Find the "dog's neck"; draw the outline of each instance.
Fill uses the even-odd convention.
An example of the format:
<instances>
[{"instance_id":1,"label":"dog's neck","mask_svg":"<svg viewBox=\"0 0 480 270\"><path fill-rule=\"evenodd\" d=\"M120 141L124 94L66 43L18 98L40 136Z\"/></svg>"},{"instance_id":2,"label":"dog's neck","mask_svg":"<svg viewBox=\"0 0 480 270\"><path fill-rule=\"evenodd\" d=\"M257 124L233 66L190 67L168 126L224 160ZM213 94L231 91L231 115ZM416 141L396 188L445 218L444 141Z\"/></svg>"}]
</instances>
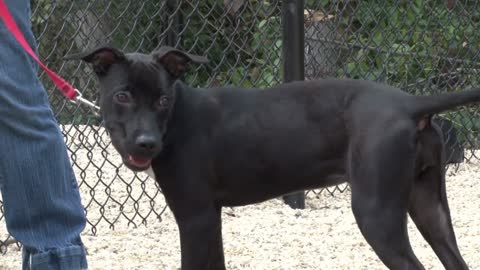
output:
<instances>
[{"instance_id":1,"label":"dog's neck","mask_svg":"<svg viewBox=\"0 0 480 270\"><path fill-rule=\"evenodd\" d=\"M204 95L200 94L201 89L193 88L180 81L174 82L174 90L175 94L174 103L167 125L167 130L164 137L164 144L167 146L189 135L188 131L192 125L196 122L195 117L198 117L198 113L202 111L199 108L199 104L203 102Z\"/></svg>"}]
</instances>

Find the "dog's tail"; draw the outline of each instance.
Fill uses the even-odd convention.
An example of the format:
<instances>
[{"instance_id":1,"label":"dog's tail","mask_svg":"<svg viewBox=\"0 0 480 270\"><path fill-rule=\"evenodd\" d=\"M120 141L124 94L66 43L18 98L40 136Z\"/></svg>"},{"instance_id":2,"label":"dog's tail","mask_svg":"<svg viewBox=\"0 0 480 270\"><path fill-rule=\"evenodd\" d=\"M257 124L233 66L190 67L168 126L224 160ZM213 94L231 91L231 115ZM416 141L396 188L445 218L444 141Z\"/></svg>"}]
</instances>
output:
<instances>
[{"instance_id":1,"label":"dog's tail","mask_svg":"<svg viewBox=\"0 0 480 270\"><path fill-rule=\"evenodd\" d=\"M418 119L428 115L434 114L453 109L460 106L469 105L480 102L480 88L476 88L464 91L447 93L439 95L431 96L414 96L413 102L408 106L411 110L413 117Z\"/></svg>"}]
</instances>

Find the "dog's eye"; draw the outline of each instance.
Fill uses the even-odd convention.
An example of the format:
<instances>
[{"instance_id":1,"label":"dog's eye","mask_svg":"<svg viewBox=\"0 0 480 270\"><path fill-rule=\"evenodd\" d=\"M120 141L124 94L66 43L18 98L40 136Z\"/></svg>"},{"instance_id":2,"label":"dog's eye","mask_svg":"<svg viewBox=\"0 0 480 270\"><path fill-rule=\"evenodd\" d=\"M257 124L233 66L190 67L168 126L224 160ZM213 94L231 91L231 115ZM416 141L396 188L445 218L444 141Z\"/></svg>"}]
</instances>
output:
<instances>
[{"instance_id":1,"label":"dog's eye","mask_svg":"<svg viewBox=\"0 0 480 270\"><path fill-rule=\"evenodd\" d=\"M157 102L157 106L162 109L168 107L169 103L169 101L168 97L164 96L162 96L162 98L161 96Z\"/></svg>"},{"instance_id":2,"label":"dog's eye","mask_svg":"<svg viewBox=\"0 0 480 270\"><path fill-rule=\"evenodd\" d=\"M127 92L120 92L116 94L115 94L114 98L117 103L126 104L131 102L131 95Z\"/></svg>"}]
</instances>

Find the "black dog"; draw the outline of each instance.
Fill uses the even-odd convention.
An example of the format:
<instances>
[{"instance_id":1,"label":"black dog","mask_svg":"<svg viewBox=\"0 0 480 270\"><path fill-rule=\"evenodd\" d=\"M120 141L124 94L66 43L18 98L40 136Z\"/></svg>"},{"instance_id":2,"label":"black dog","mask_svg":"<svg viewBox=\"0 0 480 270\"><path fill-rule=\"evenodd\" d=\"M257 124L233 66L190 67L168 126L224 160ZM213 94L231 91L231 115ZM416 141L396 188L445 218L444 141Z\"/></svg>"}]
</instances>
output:
<instances>
[{"instance_id":1,"label":"black dog","mask_svg":"<svg viewBox=\"0 0 480 270\"><path fill-rule=\"evenodd\" d=\"M102 47L87 53L76 56L92 64L101 86L100 108L113 144L123 158L125 165L135 171L143 171L151 166L179 228L181 247L181 262L183 270L225 269L221 227L221 210L223 206L237 206L256 203L301 190L325 187L348 181L351 187L353 212L362 234L385 265L391 269L424 269L412 250L407 233L407 212L447 269L454 270L468 269L458 249L451 220L445 187L443 139L438 127L431 122L432 115L455 107L480 101L480 89L436 96L413 96L387 85L359 80L324 80L283 84L267 90L227 88L200 89L192 88L177 80L185 71L189 62L200 63L207 62L206 58L189 54L169 47L163 47L149 55L135 53L127 55L112 47Z\"/></svg>"}]
</instances>

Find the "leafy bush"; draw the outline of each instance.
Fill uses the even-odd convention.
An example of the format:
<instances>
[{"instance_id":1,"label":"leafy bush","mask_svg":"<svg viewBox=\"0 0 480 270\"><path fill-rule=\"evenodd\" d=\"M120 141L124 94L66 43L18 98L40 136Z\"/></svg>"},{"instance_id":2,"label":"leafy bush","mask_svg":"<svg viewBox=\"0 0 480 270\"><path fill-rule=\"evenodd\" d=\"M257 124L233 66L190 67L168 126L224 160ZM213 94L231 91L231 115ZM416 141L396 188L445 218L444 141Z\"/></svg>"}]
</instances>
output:
<instances>
[{"instance_id":1,"label":"leafy bush","mask_svg":"<svg viewBox=\"0 0 480 270\"><path fill-rule=\"evenodd\" d=\"M480 5L477 1L461 1L417 0L412 1L390 0L355 1L324 0L320 1L307 1L307 5L326 14L333 15L342 56L339 61L336 76L383 81L401 88L413 94L430 94L443 91L460 91L473 86L478 86L480 81L478 74L480 63L479 59L480 39ZM480 129L480 121L477 110L469 109L458 113L447 113L442 115L454 122L461 132L460 139L466 141L478 137Z\"/></svg>"},{"instance_id":2,"label":"leafy bush","mask_svg":"<svg viewBox=\"0 0 480 270\"><path fill-rule=\"evenodd\" d=\"M247 87L267 87L282 82L281 1L269 0L232 0L238 9L231 13L225 6L225 0L178 0L179 6L172 5L175 1L100 0L96 1L34 1L33 28L40 41L40 54L52 67L59 68L63 76L82 88L87 98L96 100L95 84L88 75L89 69L83 65L62 61L64 55L91 47L104 35L126 50L149 52L161 44L169 44L188 50L193 53L206 55L210 60L209 64L196 67L187 74L185 79L189 84L201 86L224 85L231 84ZM358 78L387 82L415 94L422 94L443 91L457 91L480 83L477 75L480 44L480 5L479 1L439 0L373 0L369 1L351 0L305 0L305 7L311 11L331 16L336 38L334 42L340 56L335 58L335 76ZM478 137L480 128L478 114L475 110L466 110L461 113L444 114L463 131L465 141L468 136ZM71 113L76 107L63 104L63 99L52 99L53 107L62 108L59 115L61 122L71 122ZM91 121L76 114L78 123ZM43 77L48 89L54 89L49 81ZM178 19L182 25L176 25Z\"/></svg>"}]
</instances>

